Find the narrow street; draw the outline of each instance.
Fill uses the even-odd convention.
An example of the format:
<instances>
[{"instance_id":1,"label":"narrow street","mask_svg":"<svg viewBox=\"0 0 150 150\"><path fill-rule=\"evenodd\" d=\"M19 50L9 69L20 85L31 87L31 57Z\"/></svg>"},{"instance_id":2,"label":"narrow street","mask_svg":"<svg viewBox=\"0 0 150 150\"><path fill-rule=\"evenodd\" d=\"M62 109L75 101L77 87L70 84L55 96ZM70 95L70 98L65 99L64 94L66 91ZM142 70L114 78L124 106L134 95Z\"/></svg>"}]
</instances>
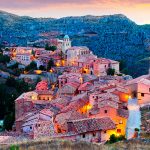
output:
<instances>
[{"instance_id":1,"label":"narrow street","mask_svg":"<svg viewBox=\"0 0 150 150\"><path fill-rule=\"evenodd\" d=\"M129 99L128 104L129 113L129 117L127 123L127 128L126 132L127 138L128 139L132 138L134 134L134 129L136 128L140 129L141 121L141 115L140 108L137 102L137 99Z\"/></svg>"}]
</instances>

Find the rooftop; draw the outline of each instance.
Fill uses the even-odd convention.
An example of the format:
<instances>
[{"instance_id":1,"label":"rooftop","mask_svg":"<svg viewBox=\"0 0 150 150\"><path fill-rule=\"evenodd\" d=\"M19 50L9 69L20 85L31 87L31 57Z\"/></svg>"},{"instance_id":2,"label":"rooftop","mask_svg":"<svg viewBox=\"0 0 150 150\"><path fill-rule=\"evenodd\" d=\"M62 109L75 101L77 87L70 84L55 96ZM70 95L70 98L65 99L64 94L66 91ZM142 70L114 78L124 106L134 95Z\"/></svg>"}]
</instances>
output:
<instances>
[{"instance_id":1,"label":"rooftop","mask_svg":"<svg viewBox=\"0 0 150 150\"><path fill-rule=\"evenodd\" d=\"M74 130L75 128L75 132L79 133L83 133L95 131L102 130L104 131L113 129L117 128L116 127L115 123L109 118L108 117L104 118L89 118L77 120L68 121L68 128L71 132L73 127Z\"/></svg>"}]
</instances>

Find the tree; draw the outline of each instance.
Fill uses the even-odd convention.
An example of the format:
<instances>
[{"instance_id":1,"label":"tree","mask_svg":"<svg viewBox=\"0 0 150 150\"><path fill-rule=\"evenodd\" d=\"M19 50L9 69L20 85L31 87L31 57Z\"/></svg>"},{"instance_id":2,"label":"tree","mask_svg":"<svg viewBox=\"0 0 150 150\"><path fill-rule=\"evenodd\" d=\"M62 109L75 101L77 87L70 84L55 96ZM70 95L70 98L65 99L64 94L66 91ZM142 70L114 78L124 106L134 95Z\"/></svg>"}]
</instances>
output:
<instances>
[{"instance_id":1,"label":"tree","mask_svg":"<svg viewBox=\"0 0 150 150\"><path fill-rule=\"evenodd\" d=\"M38 77L36 81L36 84L40 82L41 81L42 81L40 77Z\"/></svg>"},{"instance_id":2,"label":"tree","mask_svg":"<svg viewBox=\"0 0 150 150\"><path fill-rule=\"evenodd\" d=\"M16 86L17 91L21 94L30 90L29 87L28 83L27 83L22 79L23 80L18 80Z\"/></svg>"},{"instance_id":3,"label":"tree","mask_svg":"<svg viewBox=\"0 0 150 150\"><path fill-rule=\"evenodd\" d=\"M45 70L46 70L44 66L42 64L41 66L40 64L39 69L44 71Z\"/></svg>"},{"instance_id":4,"label":"tree","mask_svg":"<svg viewBox=\"0 0 150 150\"><path fill-rule=\"evenodd\" d=\"M112 77L115 73L115 69L109 68L107 70L107 75L112 75Z\"/></svg>"},{"instance_id":5,"label":"tree","mask_svg":"<svg viewBox=\"0 0 150 150\"><path fill-rule=\"evenodd\" d=\"M16 85L16 80L12 77L8 78L6 81L6 85L10 87L15 87Z\"/></svg>"},{"instance_id":6,"label":"tree","mask_svg":"<svg viewBox=\"0 0 150 150\"><path fill-rule=\"evenodd\" d=\"M124 68L121 72L125 74L129 74L129 72L128 68Z\"/></svg>"},{"instance_id":7,"label":"tree","mask_svg":"<svg viewBox=\"0 0 150 150\"><path fill-rule=\"evenodd\" d=\"M1 53L0 58L0 63L8 63L10 61L10 57L6 55L2 55Z\"/></svg>"},{"instance_id":8,"label":"tree","mask_svg":"<svg viewBox=\"0 0 150 150\"><path fill-rule=\"evenodd\" d=\"M121 72L126 66L126 62L123 60L119 60L120 64L119 65Z\"/></svg>"},{"instance_id":9,"label":"tree","mask_svg":"<svg viewBox=\"0 0 150 150\"><path fill-rule=\"evenodd\" d=\"M135 131L139 132L139 128L135 128Z\"/></svg>"},{"instance_id":10,"label":"tree","mask_svg":"<svg viewBox=\"0 0 150 150\"><path fill-rule=\"evenodd\" d=\"M50 59L47 65L47 71L48 71L54 66L54 62L53 59Z\"/></svg>"},{"instance_id":11,"label":"tree","mask_svg":"<svg viewBox=\"0 0 150 150\"><path fill-rule=\"evenodd\" d=\"M13 126L15 120L15 116L13 112L11 112L11 113L5 116L4 119L4 129L9 130L7 131L12 130L12 126Z\"/></svg>"},{"instance_id":12,"label":"tree","mask_svg":"<svg viewBox=\"0 0 150 150\"><path fill-rule=\"evenodd\" d=\"M16 76L20 76L20 75L22 71L19 69L17 68L13 70L14 72L15 77Z\"/></svg>"},{"instance_id":13,"label":"tree","mask_svg":"<svg viewBox=\"0 0 150 150\"><path fill-rule=\"evenodd\" d=\"M19 65L16 61L16 63L10 66L9 68L14 69L18 68L18 64Z\"/></svg>"},{"instance_id":14,"label":"tree","mask_svg":"<svg viewBox=\"0 0 150 150\"><path fill-rule=\"evenodd\" d=\"M108 142L113 143L117 142L117 136L116 138L115 134L112 134L110 137L110 141Z\"/></svg>"},{"instance_id":15,"label":"tree","mask_svg":"<svg viewBox=\"0 0 150 150\"><path fill-rule=\"evenodd\" d=\"M30 64L30 66L33 70L37 69L37 65L36 62L32 61Z\"/></svg>"},{"instance_id":16,"label":"tree","mask_svg":"<svg viewBox=\"0 0 150 150\"><path fill-rule=\"evenodd\" d=\"M46 50L50 50L49 44L47 43L46 42L45 49Z\"/></svg>"},{"instance_id":17,"label":"tree","mask_svg":"<svg viewBox=\"0 0 150 150\"><path fill-rule=\"evenodd\" d=\"M49 49L52 51L54 51L58 48L55 46L50 46Z\"/></svg>"},{"instance_id":18,"label":"tree","mask_svg":"<svg viewBox=\"0 0 150 150\"><path fill-rule=\"evenodd\" d=\"M57 47L53 45L54 46L49 46L48 42L45 46L45 50L51 51L55 51L57 48Z\"/></svg>"},{"instance_id":19,"label":"tree","mask_svg":"<svg viewBox=\"0 0 150 150\"><path fill-rule=\"evenodd\" d=\"M36 70L37 69L37 65L36 62L32 61L28 66L26 66L25 70L28 71L32 70Z\"/></svg>"},{"instance_id":20,"label":"tree","mask_svg":"<svg viewBox=\"0 0 150 150\"><path fill-rule=\"evenodd\" d=\"M34 56L35 56L35 52L32 48L32 50L31 54Z\"/></svg>"}]
</instances>

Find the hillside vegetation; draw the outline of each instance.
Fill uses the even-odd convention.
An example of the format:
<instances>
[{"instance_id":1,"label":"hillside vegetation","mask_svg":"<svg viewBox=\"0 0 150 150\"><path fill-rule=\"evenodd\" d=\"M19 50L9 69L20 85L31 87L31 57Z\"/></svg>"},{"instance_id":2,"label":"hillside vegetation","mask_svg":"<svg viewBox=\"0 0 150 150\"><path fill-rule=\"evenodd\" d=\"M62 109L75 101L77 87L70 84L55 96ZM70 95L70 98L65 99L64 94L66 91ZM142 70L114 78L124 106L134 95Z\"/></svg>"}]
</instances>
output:
<instances>
[{"instance_id":1,"label":"hillside vegetation","mask_svg":"<svg viewBox=\"0 0 150 150\"><path fill-rule=\"evenodd\" d=\"M47 150L127 150L125 149L130 150L149 150L150 143L145 143L138 140L123 142L116 143L111 145L97 144L88 143L84 142L74 142L62 140L41 140L32 142L34 141L32 141L23 143L17 145L1 146L0 150L11 150L9 149L15 150L16 147L16 150L42 150L40 149Z\"/></svg>"},{"instance_id":2,"label":"hillside vegetation","mask_svg":"<svg viewBox=\"0 0 150 150\"><path fill-rule=\"evenodd\" d=\"M150 25L138 25L129 19L125 16L121 14L112 15L104 16L91 16L71 17L67 17L58 19L50 18L33 18L24 16L22 17L16 15L10 14L6 12L0 11L0 43L6 41L10 44L14 43L21 46L26 46L28 41L33 41L41 39L48 39L51 37L63 37L64 34L68 34L71 38L73 45L79 45L88 46L94 53L100 57L104 57L112 59L121 61L121 68L124 73L128 73L136 77L148 73L149 64L150 50Z\"/></svg>"}]
</instances>

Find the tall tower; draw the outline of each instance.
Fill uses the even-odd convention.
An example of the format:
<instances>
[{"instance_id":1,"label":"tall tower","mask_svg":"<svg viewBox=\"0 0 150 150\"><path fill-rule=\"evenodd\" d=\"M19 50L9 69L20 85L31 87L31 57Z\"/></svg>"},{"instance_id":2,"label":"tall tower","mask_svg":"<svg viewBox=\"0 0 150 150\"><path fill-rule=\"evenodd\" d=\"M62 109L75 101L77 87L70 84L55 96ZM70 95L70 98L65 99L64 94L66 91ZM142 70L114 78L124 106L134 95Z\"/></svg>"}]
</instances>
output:
<instances>
[{"instance_id":1,"label":"tall tower","mask_svg":"<svg viewBox=\"0 0 150 150\"><path fill-rule=\"evenodd\" d=\"M70 39L68 35L65 35L63 41L62 50L63 54L65 54L66 50L70 48L71 47L71 43Z\"/></svg>"}]
</instances>

